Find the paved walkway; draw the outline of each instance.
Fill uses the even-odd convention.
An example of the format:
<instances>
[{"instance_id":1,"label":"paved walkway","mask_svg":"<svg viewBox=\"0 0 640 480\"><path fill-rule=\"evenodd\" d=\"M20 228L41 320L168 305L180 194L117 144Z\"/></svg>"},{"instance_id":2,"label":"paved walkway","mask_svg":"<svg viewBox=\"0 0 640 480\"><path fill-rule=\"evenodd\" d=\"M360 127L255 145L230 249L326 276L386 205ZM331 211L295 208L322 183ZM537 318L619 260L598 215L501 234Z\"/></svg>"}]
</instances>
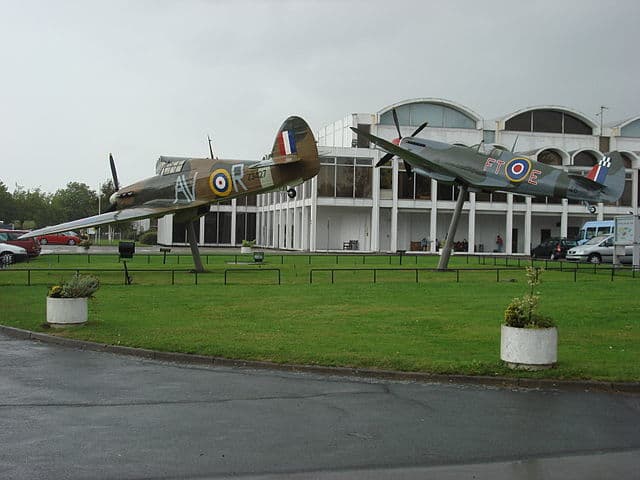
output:
<instances>
[{"instance_id":1,"label":"paved walkway","mask_svg":"<svg viewBox=\"0 0 640 480\"><path fill-rule=\"evenodd\" d=\"M548 391L372 380L225 367L185 365L40 343L0 336L0 479L62 478L85 479L224 478L234 476L249 478L339 479L426 478L563 478L637 478L640 460L640 395L571 391Z\"/></svg>"}]
</instances>

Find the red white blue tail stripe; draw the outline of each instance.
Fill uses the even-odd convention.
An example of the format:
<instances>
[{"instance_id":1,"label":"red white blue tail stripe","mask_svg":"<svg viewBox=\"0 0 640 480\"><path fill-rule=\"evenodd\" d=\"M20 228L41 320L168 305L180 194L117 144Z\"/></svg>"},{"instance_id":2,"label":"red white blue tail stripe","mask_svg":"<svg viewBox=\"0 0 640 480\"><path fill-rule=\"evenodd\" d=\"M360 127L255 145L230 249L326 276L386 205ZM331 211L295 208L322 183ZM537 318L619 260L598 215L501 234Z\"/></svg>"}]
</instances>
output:
<instances>
[{"instance_id":1,"label":"red white blue tail stripe","mask_svg":"<svg viewBox=\"0 0 640 480\"><path fill-rule=\"evenodd\" d=\"M599 160L598 164L594 166L587 176L589 179L599 183L604 184L608 172L611 165L611 159L609 156L605 156Z\"/></svg>"},{"instance_id":2,"label":"red white blue tail stripe","mask_svg":"<svg viewBox=\"0 0 640 480\"><path fill-rule=\"evenodd\" d=\"M281 132L278 138L279 151L281 155L288 155L293 154L297 152L296 148L294 132L286 130Z\"/></svg>"}]
</instances>

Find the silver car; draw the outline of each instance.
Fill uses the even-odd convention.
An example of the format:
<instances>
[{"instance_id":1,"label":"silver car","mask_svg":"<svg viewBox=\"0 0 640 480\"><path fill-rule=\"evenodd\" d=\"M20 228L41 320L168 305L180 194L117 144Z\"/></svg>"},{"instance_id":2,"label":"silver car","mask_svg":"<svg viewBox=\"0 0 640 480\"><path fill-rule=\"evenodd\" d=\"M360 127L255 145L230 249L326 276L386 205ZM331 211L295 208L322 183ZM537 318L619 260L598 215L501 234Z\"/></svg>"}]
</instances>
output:
<instances>
[{"instance_id":1,"label":"silver car","mask_svg":"<svg viewBox=\"0 0 640 480\"><path fill-rule=\"evenodd\" d=\"M572 248L567 252L566 259L570 261L582 261L597 264L605 262L609 263L613 263L614 243L614 237L611 235L606 235L602 236L597 236L592 238L584 244ZM619 257L620 263L632 263L632 247L628 245L625 249L625 256Z\"/></svg>"},{"instance_id":2,"label":"silver car","mask_svg":"<svg viewBox=\"0 0 640 480\"><path fill-rule=\"evenodd\" d=\"M26 250L24 248L14 245L6 243L0 243L0 266L5 266L9 264L13 263L18 260L22 260L26 259L28 255Z\"/></svg>"}]
</instances>

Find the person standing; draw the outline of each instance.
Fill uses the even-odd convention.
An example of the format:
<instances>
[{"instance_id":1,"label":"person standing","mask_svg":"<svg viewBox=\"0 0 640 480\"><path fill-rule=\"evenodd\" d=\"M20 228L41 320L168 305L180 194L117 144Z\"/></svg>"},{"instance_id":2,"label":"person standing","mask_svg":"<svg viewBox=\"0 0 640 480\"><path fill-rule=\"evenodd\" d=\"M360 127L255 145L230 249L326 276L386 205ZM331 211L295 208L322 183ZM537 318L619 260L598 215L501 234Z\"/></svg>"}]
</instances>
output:
<instances>
[{"instance_id":1,"label":"person standing","mask_svg":"<svg viewBox=\"0 0 640 480\"><path fill-rule=\"evenodd\" d=\"M502 252L503 250L503 243L504 243L502 238L499 233L496 238L496 242L497 252Z\"/></svg>"}]
</instances>

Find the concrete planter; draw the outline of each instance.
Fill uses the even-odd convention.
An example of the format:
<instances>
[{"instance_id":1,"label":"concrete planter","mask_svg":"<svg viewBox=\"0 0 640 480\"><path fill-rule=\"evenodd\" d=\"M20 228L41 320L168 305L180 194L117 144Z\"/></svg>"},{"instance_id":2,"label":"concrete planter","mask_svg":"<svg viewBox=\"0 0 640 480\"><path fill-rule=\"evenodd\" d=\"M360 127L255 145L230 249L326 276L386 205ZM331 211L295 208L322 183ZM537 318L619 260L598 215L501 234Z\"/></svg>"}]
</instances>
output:
<instances>
[{"instance_id":1,"label":"concrete planter","mask_svg":"<svg viewBox=\"0 0 640 480\"><path fill-rule=\"evenodd\" d=\"M510 327L506 325L502 325L501 334L501 352L500 357L509 367L514 369L537 370L551 368L557 361L557 327L535 329Z\"/></svg>"},{"instance_id":2,"label":"concrete planter","mask_svg":"<svg viewBox=\"0 0 640 480\"><path fill-rule=\"evenodd\" d=\"M252 252L252 247L247 247L241 246L241 254L251 254Z\"/></svg>"},{"instance_id":3,"label":"concrete planter","mask_svg":"<svg viewBox=\"0 0 640 480\"><path fill-rule=\"evenodd\" d=\"M51 327L58 328L63 328L69 326L83 325L87 322L88 314L88 298L57 298L47 297L47 305L46 312L47 322Z\"/></svg>"}]
</instances>

